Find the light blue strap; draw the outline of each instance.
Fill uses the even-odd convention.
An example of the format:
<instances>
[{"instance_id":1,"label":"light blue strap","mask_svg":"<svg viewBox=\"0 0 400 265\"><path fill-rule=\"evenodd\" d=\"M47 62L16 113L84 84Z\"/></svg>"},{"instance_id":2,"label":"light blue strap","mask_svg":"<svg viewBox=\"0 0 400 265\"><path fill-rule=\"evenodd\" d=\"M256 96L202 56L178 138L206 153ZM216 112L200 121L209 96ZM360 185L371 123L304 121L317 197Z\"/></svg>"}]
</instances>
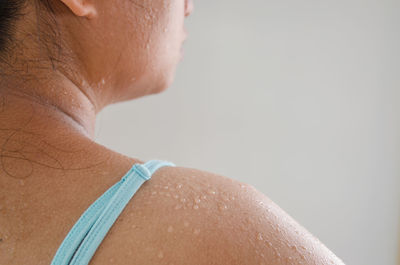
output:
<instances>
[{"instance_id":1,"label":"light blue strap","mask_svg":"<svg viewBox=\"0 0 400 265\"><path fill-rule=\"evenodd\" d=\"M53 259L51 265L84 265L88 264L98 247L113 224L127 204L136 192L145 181L149 180L154 172L161 167L166 166L176 166L171 162L160 160L151 160L143 164L136 164L123 176L121 180L112 186L87 209L78 220L65 238Z\"/></svg>"}]
</instances>

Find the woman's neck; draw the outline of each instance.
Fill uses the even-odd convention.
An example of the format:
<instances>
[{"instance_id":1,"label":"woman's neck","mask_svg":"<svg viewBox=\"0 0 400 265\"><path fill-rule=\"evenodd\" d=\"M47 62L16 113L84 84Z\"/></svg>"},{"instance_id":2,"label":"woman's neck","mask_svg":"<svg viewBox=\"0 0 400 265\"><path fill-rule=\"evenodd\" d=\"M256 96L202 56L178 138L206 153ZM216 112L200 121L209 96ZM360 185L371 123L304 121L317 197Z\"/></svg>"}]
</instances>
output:
<instances>
[{"instance_id":1,"label":"woman's neck","mask_svg":"<svg viewBox=\"0 0 400 265\"><path fill-rule=\"evenodd\" d=\"M14 123L22 122L36 113L36 117L31 117L37 122L42 123L46 127L50 127L62 124L65 130L79 132L90 139L94 138L96 115L99 108L96 104L94 95L90 93L87 84L83 81L78 84L67 76L54 72L51 77L45 78L30 79L28 82L22 78L3 78L0 84L0 96L3 113L0 114L1 122L7 122L8 119L12 119Z\"/></svg>"}]
</instances>

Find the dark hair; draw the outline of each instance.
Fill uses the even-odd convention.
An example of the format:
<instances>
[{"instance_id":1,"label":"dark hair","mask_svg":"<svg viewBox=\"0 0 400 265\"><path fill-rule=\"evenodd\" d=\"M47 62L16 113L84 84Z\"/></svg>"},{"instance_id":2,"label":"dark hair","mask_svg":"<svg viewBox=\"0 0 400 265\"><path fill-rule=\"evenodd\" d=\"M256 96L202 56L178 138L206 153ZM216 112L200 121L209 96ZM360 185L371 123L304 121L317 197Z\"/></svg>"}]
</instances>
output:
<instances>
[{"instance_id":1,"label":"dark hair","mask_svg":"<svg viewBox=\"0 0 400 265\"><path fill-rule=\"evenodd\" d=\"M3 54L7 50L8 46L12 43L15 32L15 24L18 19L23 15L21 12L23 6L27 0L0 0L0 54Z\"/></svg>"},{"instance_id":2,"label":"dark hair","mask_svg":"<svg viewBox=\"0 0 400 265\"><path fill-rule=\"evenodd\" d=\"M25 16L25 8L27 4L34 4L37 18L36 22L38 24L35 26L38 30L36 39L43 48L47 50L47 55L54 71L55 68L55 62L60 63L62 48L59 42L59 28L55 16L55 12L53 4L57 2L53 0L0 0L0 64L6 64L2 67L10 68L11 64L9 59L13 57L13 53L15 49L24 49L24 44L22 40L15 39L17 31L16 22ZM62 6L64 4L57 3ZM30 35L31 38L34 35Z\"/></svg>"}]
</instances>

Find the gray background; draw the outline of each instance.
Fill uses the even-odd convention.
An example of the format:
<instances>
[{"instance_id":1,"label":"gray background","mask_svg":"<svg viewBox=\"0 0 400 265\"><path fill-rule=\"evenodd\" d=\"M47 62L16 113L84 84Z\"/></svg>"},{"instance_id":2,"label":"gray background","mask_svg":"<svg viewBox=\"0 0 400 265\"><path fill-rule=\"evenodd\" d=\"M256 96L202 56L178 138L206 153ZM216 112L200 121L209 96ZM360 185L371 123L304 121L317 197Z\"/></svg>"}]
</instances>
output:
<instances>
[{"instance_id":1,"label":"gray background","mask_svg":"<svg viewBox=\"0 0 400 265\"><path fill-rule=\"evenodd\" d=\"M186 23L190 35L185 44L185 58L178 68L174 84L161 94L149 96L130 102L110 106L99 115L96 134L97 141L117 151L143 160L156 159L170 160L180 166L199 168L250 183L268 196L324 243L347 264L366 265L396 264L399 236L400 196L400 140L400 78L399 69L400 1L374 0L299 1L295 0L241 0L195 1L195 11Z\"/></svg>"}]
</instances>

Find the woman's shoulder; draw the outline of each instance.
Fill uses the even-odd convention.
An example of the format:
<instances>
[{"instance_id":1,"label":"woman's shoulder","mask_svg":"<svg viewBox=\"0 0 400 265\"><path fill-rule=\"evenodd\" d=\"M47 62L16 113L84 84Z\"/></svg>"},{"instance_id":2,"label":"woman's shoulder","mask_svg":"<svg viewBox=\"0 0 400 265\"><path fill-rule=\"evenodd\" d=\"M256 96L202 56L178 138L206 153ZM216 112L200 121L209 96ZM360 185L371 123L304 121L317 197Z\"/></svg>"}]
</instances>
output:
<instances>
[{"instance_id":1,"label":"woman's shoulder","mask_svg":"<svg viewBox=\"0 0 400 265\"><path fill-rule=\"evenodd\" d=\"M315 264L342 264L329 250L262 193L250 185L219 174L192 168L177 166L175 167L162 167L153 174L152 178L143 184L126 207L94 255L91 264L248 264Z\"/></svg>"}]
</instances>

